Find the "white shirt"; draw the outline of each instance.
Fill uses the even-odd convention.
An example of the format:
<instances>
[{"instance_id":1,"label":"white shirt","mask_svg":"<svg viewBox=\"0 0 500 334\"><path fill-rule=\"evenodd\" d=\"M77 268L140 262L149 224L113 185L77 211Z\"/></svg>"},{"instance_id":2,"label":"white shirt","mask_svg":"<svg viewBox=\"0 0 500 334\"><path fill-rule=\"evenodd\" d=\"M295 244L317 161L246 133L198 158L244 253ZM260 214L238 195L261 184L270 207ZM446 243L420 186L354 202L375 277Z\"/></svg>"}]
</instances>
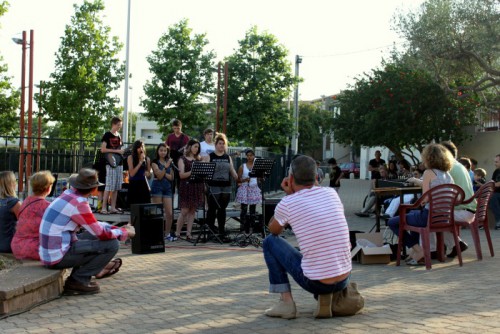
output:
<instances>
[{"instance_id":1,"label":"white shirt","mask_svg":"<svg viewBox=\"0 0 500 334\"><path fill-rule=\"evenodd\" d=\"M211 153L215 151L215 143L209 144L205 141L202 141L200 144L200 154L203 158L203 156L207 156Z\"/></svg>"}]
</instances>

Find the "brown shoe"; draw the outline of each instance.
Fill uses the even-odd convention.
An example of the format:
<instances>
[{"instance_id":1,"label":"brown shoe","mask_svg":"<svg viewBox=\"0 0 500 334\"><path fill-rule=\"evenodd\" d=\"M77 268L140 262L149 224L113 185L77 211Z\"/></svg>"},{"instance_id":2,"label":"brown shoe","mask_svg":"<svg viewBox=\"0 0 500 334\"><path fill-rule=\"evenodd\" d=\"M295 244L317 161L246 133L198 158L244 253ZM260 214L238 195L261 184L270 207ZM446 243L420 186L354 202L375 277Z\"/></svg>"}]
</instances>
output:
<instances>
[{"instance_id":1,"label":"brown shoe","mask_svg":"<svg viewBox=\"0 0 500 334\"><path fill-rule=\"evenodd\" d=\"M98 284L95 282L90 283L86 285L74 279L70 276L71 277L68 277L64 285L64 294L67 295L80 295L95 294L100 292L100 288Z\"/></svg>"},{"instance_id":2,"label":"brown shoe","mask_svg":"<svg viewBox=\"0 0 500 334\"><path fill-rule=\"evenodd\" d=\"M333 293L328 293L330 294L326 294L320 295L318 296L317 307L313 314L315 318L331 318L332 316L332 301Z\"/></svg>"}]
</instances>

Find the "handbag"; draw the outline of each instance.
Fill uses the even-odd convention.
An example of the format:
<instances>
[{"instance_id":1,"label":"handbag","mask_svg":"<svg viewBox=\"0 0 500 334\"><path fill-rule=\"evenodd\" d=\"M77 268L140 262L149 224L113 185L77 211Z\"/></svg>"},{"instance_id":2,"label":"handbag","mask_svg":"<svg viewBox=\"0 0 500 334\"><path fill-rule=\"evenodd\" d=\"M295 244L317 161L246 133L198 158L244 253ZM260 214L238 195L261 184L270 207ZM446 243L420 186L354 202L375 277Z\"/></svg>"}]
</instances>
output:
<instances>
[{"instance_id":1,"label":"handbag","mask_svg":"<svg viewBox=\"0 0 500 334\"><path fill-rule=\"evenodd\" d=\"M357 283L351 281L347 286L347 287L340 291L334 293L332 299L332 316L349 316L354 315L364 308L364 298L357 289Z\"/></svg>"}]
</instances>

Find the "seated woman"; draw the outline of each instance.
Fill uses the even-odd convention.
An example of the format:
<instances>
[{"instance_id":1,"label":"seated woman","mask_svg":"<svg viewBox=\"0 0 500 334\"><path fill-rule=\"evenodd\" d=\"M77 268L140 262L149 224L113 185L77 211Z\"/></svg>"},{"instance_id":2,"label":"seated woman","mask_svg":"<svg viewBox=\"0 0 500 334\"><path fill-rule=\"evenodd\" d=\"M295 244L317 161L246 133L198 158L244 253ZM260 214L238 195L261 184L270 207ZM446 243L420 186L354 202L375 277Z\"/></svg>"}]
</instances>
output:
<instances>
[{"instance_id":1,"label":"seated woman","mask_svg":"<svg viewBox=\"0 0 500 334\"><path fill-rule=\"evenodd\" d=\"M16 179L14 173L10 171L2 171L0 174L0 252L7 253L11 253L11 242L15 232L18 214L21 204L16 195Z\"/></svg>"},{"instance_id":2,"label":"seated woman","mask_svg":"<svg viewBox=\"0 0 500 334\"><path fill-rule=\"evenodd\" d=\"M422 188L422 194L432 188L441 184L450 184L454 183L453 179L449 173L454 162L454 158L448 150L443 146L439 144L429 144L424 149L422 153L422 159L427 169L425 171L423 175ZM422 265L424 255L422 247L419 244L419 234L415 232L405 233L404 241L404 245L413 251L407 259L407 265ZM427 225L428 213L428 204L421 210L414 210L409 212L406 216L406 220L408 225L423 227ZM400 216L390 218L388 225L395 235L399 235L399 228Z\"/></svg>"},{"instance_id":3,"label":"seated woman","mask_svg":"<svg viewBox=\"0 0 500 334\"><path fill-rule=\"evenodd\" d=\"M55 179L50 171L41 171L32 175L30 179L30 183L33 195L26 198L23 202L19 210L17 228L11 243L12 252L17 259L27 259L40 260L39 251L39 231L40 225L44 212L50 203L45 198L51 191Z\"/></svg>"},{"instance_id":4,"label":"seated woman","mask_svg":"<svg viewBox=\"0 0 500 334\"><path fill-rule=\"evenodd\" d=\"M385 209L383 217L387 219L395 216L398 212L399 206L401 201L399 196L389 199L384 202L385 203L389 202L387 209ZM416 186L422 186L422 180L423 172L417 169L412 172L414 176L408 179L407 178L407 182ZM414 200L415 196L414 194L405 194L403 197L403 204L409 204Z\"/></svg>"}]
</instances>

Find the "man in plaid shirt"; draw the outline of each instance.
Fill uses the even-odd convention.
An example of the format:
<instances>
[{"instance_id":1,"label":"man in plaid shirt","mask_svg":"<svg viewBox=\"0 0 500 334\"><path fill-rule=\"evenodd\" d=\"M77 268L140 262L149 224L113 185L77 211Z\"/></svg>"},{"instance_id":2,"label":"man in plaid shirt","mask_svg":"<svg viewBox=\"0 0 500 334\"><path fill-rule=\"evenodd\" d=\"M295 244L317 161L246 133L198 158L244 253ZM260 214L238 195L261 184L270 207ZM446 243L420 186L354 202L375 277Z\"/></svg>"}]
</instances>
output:
<instances>
[{"instance_id":1,"label":"man in plaid shirt","mask_svg":"<svg viewBox=\"0 0 500 334\"><path fill-rule=\"evenodd\" d=\"M124 240L135 235L134 227L128 225L122 228L118 228L109 224L97 221L92 212L87 199L100 185L96 171L91 169L83 168L78 173L71 176L69 182L72 188L67 190L50 204L44 214L40 227L40 245L39 252L42 263L52 269L74 268L65 283L64 288L66 294L89 294L98 293L100 289L97 283L91 283L91 277L103 278L118 272L121 263L120 259L111 260L119 250L119 240ZM86 232L76 235L83 228Z\"/></svg>"}]
</instances>

